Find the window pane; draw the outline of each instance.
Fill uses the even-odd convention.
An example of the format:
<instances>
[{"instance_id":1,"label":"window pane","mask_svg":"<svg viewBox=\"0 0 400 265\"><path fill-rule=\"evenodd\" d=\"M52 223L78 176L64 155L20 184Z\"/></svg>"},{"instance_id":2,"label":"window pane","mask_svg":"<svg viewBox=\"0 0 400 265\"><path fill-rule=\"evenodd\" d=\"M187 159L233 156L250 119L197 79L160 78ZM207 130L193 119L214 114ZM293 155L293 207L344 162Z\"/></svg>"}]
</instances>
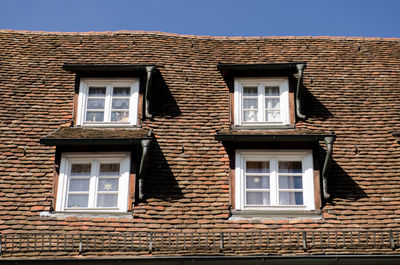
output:
<instances>
[{"instance_id":1,"label":"window pane","mask_svg":"<svg viewBox=\"0 0 400 265\"><path fill-rule=\"evenodd\" d=\"M270 168L269 161L246 161L246 173L268 173L270 172Z\"/></svg>"},{"instance_id":2,"label":"window pane","mask_svg":"<svg viewBox=\"0 0 400 265\"><path fill-rule=\"evenodd\" d=\"M282 189L301 189L303 188L302 181L302 176L279 176L279 188Z\"/></svg>"},{"instance_id":3,"label":"window pane","mask_svg":"<svg viewBox=\"0 0 400 265\"><path fill-rule=\"evenodd\" d=\"M100 176L108 176L106 175L118 176L120 172L120 164L118 163L107 163L109 164L103 163L105 164L100 164Z\"/></svg>"},{"instance_id":4,"label":"window pane","mask_svg":"<svg viewBox=\"0 0 400 265\"><path fill-rule=\"evenodd\" d=\"M269 189L270 187L270 185L269 176L262 176L258 177L254 176L247 176L246 179L246 188L249 189Z\"/></svg>"},{"instance_id":5,"label":"window pane","mask_svg":"<svg viewBox=\"0 0 400 265\"><path fill-rule=\"evenodd\" d=\"M97 207L117 207L118 194L98 194L97 199Z\"/></svg>"},{"instance_id":6,"label":"window pane","mask_svg":"<svg viewBox=\"0 0 400 265\"><path fill-rule=\"evenodd\" d=\"M103 99L90 99L89 97L87 104L87 109L104 109L104 104L105 100Z\"/></svg>"},{"instance_id":7,"label":"window pane","mask_svg":"<svg viewBox=\"0 0 400 265\"><path fill-rule=\"evenodd\" d=\"M270 193L268 192L247 192L246 195L246 204L249 205L270 205Z\"/></svg>"},{"instance_id":8,"label":"window pane","mask_svg":"<svg viewBox=\"0 0 400 265\"><path fill-rule=\"evenodd\" d=\"M280 121L280 111L266 111L266 121L272 122L276 121Z\"/></svg>"},{"instance_id":9,"label":"window pane","mask_svg":"<svg viewBox=\"0 0 400 265\"><path fill-rule=\"evenodd\" d=\"M250 110L248 111L244 111L244 121L250 122L254 122L257 121L257 115L258 111L256 110Z\"/></svg>"},{"instance_id":10,"label":"window pane","mask_svg":"<svg viewBox=\"0 0 400 265\"><path fill-rule=\"evenodd\" d=\"M69 184L69 191L89 191L89 179L70 179Z\"/></svg>"},{"instance_id":11,"label":"window pane","mask_svg":"<svg viewBox=\"0 0 400 265\"><path fill-rule=\"evenodd\" d=\"M130 96L130 87L114 87L113 90L113 96Z\"/></svg>"},{"instance_id":12,"label":"window pane","mask_svg":"<svg viewBox=\"0 0 400 265\"><path fill-rule=\"evenodd\" d=\"M129 122L129 112L127 111L113 111L111 114L111 121L116 122Z\"/></svg>"},{"instance_id":13,"label":"window pane","mask_svg":"<svg viewBox=\"0 0 400 265\"><path fill-rule=\"evenodd\" d=\"M298 161L279 161L279 173L302 173L302 162Z\"/></svg>"},{"instance_id":14,"label":"window pane","mask_svg":"<svg viewBox=\"0 0 400 265\"><path fill-rule=\"evenodd\" d=\"M88 195L75 195L69 194L68 198L68 202L67 207L88 207Z\"/></svg>"},{"instance_id":15,"label":"window pane","mask_svg":"<svg viewBox=\"0 0 400 265\"><path fill-rule=\"evenodd\" d=\"M117 178L109 178L111 179L104 178L100 178L98 182L98 191L118 191L118 185L119 179Z\"/></svg>"},{"instance_id":16,"label":"window pane","mask_svg":"<svg viewBox=\"0 0 400 265\"><path fill-rule=\"evenodd\" d=\"M90 175L91 171L91 164L72 164L71 167L71 176L85 176Z\"/></svg>"},{"instance_id":17,"label":"window pane","mask_svg":"<svg viewBox=\"0 0 400 265\"><path fill-rule=\"evenodd\" d=\"M89 87L89 96L105 96L106 92L106 87Z\"/></svg>"},{"instance_id":18,"label":"window pane","mask_svg":"<svg viewBox=\"0 0 400 265\"><path fill-rule=\"evenodd\" d=\"M243 108L247 110L249 109L252 110L257 110L258 108L258 100L256 99L243 99Z\"/></svg>"},{"instance_id":19,"label":"window pane","mask_svg":"<svg viewBox=\"0 0 400 265\"><path fill-rule=\"evenodd\" d=\"M129 109L129 99L113 99L112 102L112 109Z\"/></svg>"},{"instance_id":20,"label":"window pane","mask_svg":"<svg viewBox=\"0 0 400 265\"><path fill-rule=\"evenodd\" d=\"M265 101L265 105L267 109L272 110L279 110L280 108L279 99L275 98L266 98Z\"/></svg>"},{"instance_id":21,"label":"window pane","mask_svg":"<svg viewBox=\"0 0 400 265\"><path fill-rule=\"evenodd\" d=\"M268 96L279 96L279 86L266 86L265 89L265 95Z\"/></svg>"},{"instance_id":22,"label":"window pane","mask_svg":"<svg viewBox=\"0 0 400 265\"><path fill-rule=\"evenodd\" d=\"M93 122L103 122L104 120L104 112L98 112L88 111L86 115L86 121Z\"/></svg>"},{"instance_id":23,"label":"window pane","mask_svg":"<svg viewBox=\"0 0 400 265\"><path fill-rule=\"evenodd\" d=\"M303 205L303 192L279 192L279 204L282 205Z\"/></svg>"},{"instance_id":24,"label":"window pane","mask_svg":"<svg viewBox=\"0 0 400 265\"><path fill-rule=\"evenodd\" d=\"M243 90L243 95L246 96L257 96L258 94L258 88L256 87L244 87Z\"/></svg>"}]
</instances>

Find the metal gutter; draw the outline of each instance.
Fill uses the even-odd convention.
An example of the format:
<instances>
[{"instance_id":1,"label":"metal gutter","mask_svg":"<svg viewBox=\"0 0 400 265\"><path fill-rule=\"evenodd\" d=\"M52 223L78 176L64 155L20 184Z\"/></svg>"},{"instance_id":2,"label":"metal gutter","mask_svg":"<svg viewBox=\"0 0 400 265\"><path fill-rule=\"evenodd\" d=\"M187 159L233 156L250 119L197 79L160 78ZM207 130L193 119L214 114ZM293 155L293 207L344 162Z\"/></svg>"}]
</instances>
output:
<instances>
[{"instance_id":1,"label":"metal gutter","mask_svg":"<svg viewBox=\"0 0 400 265\"><path fill-rule=\"evenodd\" d=\"M293 62L291 63L281 63L259 64L239 64L225 63L221 63L217 66L219 71L238 71L257 70L285 70L296 71L297 67L300 64L305 65L305 63L303 62Z\"/></svg>"},{"instance_id":2,"label":"metal gutter","mask_svg":"<svg viewBox=\"0 0 400 265\"><path fill-rule=\"evenodd\" d=\"M328 199L330 198L330 194L328 192L328 175L332 158L333 148L333 144L335 140L336 136L334 135L330 136L326 136L324 140L327 147L327 150L323 168L322 172L322 176L323 192L324 199Z\"/></svg>"}]
</instances>

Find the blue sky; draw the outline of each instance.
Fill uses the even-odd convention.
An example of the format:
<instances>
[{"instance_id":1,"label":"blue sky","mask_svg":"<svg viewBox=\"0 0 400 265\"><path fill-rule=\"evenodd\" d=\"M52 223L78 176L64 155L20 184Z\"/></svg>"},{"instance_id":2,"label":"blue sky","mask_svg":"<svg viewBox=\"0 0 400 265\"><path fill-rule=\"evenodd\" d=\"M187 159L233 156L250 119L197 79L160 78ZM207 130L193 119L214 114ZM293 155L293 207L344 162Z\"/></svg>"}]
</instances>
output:
<instances>
[{"instance_id":1,"label":"blue sky","mask_svg":"<svg viewBox=\"0 0 400 265\"><path fill-rule=\"evenodd\" d=\"M269 0L130 0L0 0L0 29L47 31L102 31L135 30L158 31L185 34L222 36L350 36L373 37L400 37L400 0Z\"/></svg>"}]
</instances>

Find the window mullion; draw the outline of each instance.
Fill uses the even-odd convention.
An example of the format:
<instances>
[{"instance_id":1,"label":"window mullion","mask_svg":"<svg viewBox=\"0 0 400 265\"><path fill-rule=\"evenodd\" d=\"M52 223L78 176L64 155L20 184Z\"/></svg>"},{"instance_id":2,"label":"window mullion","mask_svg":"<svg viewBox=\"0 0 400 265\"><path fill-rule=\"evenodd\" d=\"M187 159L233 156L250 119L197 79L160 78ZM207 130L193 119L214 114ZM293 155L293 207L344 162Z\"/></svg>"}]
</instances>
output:
<instances>
[{"instance_id":1,"label":"window mullion","mask_svg":"<svg viewBox=\"0 0 400 265\"><path fill-rule=\"evenodd\" d=\"M265 95L265 88L264 90L262 89L263 85L262 84L258 84L258 117L257 117L259 122L264 122L265 120L265 105L264 107L265 99L264 101Z\"/></svg>"},{"instance_id":2,"label":"window mullion","mask_svg":"<svg viewBox=\"0 0 400 265\"><path fill-rule=\"evenodd\" d=\"M270 160L271 174L271 188L270 186L271 192L271 205L278 205L278 198L279 194L278 189L278 183L277 164L277 159L272 159Z\"/></svg>"},{"instance_id":3,"label":"window mullion","mask_svg":"<svg viewBox=\"0 0 400 265\"><path fill-rule=\"evenodd\" d=\"M96 193L96 186L97 178L99 170L99 164L98 160L93 160L92 163L91 174L89 190L89 201L88 206L89 208L93 208L95 207Z\"/></svg>"},{"instance_id":4,"label":"window mullion","mask_svg":"<svg viewBox=\"0 0 400 265\"><path fill-rule=\"evenodd\" d=\"M246 159L244 158L243 157L240 161L241 164L240 167L242 177L240 179L241 183L240 184L241 187L245 187L244 188L241 193L241 208L244 209L247 202L246 201L246 171L247 173L246 164Z\"/></svg>"},{"instance_id":5,"label":"window mullion","mask_svg":"<svg viewBox=\"0 0 400 265\"><path fill-rule=\"evenodd\" d=\"M110 84L106 86L106 94L105 105L104 122L110 122L111 120L111 107L112 101L111 97L112 93L112 85Z\"/></svg>"}]
</instances>

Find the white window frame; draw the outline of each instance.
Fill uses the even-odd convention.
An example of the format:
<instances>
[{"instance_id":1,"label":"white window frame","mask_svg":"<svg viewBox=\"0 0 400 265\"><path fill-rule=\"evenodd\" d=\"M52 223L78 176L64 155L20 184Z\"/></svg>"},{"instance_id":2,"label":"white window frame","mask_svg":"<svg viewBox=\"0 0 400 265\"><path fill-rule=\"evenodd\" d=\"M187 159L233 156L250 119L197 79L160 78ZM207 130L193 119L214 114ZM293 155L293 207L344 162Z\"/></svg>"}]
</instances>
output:
<instances>
[{"instance_id":1,"label":"white window frame","mask_svg":"<svg viewBox=\"0 0 400 265\"><path fill-rule=\"evenodd\" d=\"M129 185L130 167L130 152L112 153L62 153L57 192L56 211L63 212L127 212L128 208ZM117 207L106 207L104 208L94 207L97 197L96 191L99 178L93 172L93 162L97 168L100 162L113 163L120 163L120 174L118 187L118 198ZM68 191L69 175L71 168L71 164L74 163L92 163L92 174L89 183L89 198L88 207L70 208L67 207L67 195Z\"/></svg>"},{"instance_id":2,"label":"white window frame","mask_svg":"<svg viewBox=\"0 0 400 265\"><path fill-rule=\"evenodd\" d=\"M315 210L315 191L314 182L313 161L312 150L236 150L235 179L235 209L240 210L265 210L269 211L284 210L292 211L299 210L308 211ZM246 161L270 161L270 197L271 205L249 206L245 205L245 199L246 193L245 188L246 178L245 180ZM278 189L278 176L277 172L278 168L278 161L302 161L302 167L303 199L303 205L278 205L279 198Z\"/></svg>"},{"instance_id":3,"label":"white window frame","mask_svg":"<svg viewBox=\"0 0 400 265\"><path fill-rule=\"evenodd\" d=\"M265 125L269 126L290 125L289 97L289 85L288 78L282 77L275 77L273 78L235 78L234 85L234 124L244 126L254 126ZM258 86L258 104L259 108L258 121L254 122L243 122L243 108L242 103L243 87L245 86ZM280 121L276 122L269 122L265 121L265 91L262 87L271 86L279 86L280 98Z\"/></svg>"},{"instance_id":4,"label":"white window frame","mask_svg":"<svg viewBox=\"0 0 400 265\"><path fill-rule=\"evenodd\" d=\"M139 85L139 78L81 78L80 83L78 100L77 117L77 126L131 126L137 125L138 113ZM111 122L111 104L112 88L115 86L129 86L131 89L129 104L129 122ZM105 106L104 115L105 121L101 122L86 122L87 98L88 98L89 86L106 86L106 91Z\"/></svg>"}]
</instances>

